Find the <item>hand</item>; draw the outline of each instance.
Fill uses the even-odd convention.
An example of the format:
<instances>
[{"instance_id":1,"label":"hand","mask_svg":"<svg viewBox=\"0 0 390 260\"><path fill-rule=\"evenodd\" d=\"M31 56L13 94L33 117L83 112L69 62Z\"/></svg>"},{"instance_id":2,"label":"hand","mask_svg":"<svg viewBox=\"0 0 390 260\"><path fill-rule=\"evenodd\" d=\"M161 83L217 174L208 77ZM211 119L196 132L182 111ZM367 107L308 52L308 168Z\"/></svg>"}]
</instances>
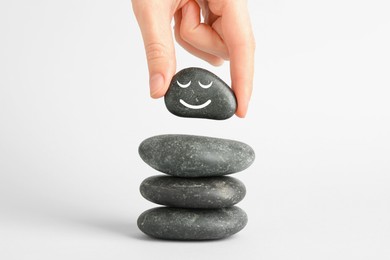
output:
<instances>
[{"instance_id":1,"label":"hand","mask_svg":"<svg viewBox=\"0 0 390 260\"><path fill-rule=\"evenodd\" d=\"M213 65L221 65L224 60L230 60L230 70L233 90L237 98L238 105L236 115L240 117L245 117L252 90L254 67L254 57L255 43L251 27L246 1L240 0L132 0L133 9L142 33L148 63L150 82L150 93L153 98L158 98L164 96L169 86L171 79L176 71L176 60L171 28L171 21L173 17L175 21L174 34L177 42L189 52ZM201 9L206 22L201 23L200 15Z\"/></svg>"}]
</instances>

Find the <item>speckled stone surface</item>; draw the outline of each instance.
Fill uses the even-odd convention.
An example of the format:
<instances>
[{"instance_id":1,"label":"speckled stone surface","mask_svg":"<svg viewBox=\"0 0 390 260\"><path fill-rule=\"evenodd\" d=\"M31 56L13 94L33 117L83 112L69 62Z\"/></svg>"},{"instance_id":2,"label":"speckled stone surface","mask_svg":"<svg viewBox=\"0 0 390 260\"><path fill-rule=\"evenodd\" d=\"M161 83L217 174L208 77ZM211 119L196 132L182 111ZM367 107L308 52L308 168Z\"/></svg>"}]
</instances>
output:
<instances>
[{"instance_id":1,"label":"speckled stone surface","mask_svg":"<svg viewBox=\"0 0 390 260\"><path fill-rule=\"evenodd\" d=\"M201 240L222 239L237 233L245 227L247 223L247 215L243 210L235 206L229 208L215 209L190 209L163 207L155 208L146 211L139 216L137 223L140 230L150 236L161 239L176 240Z\"/></svg>"},{"instance_id":2,"label":"speckled stone surface","mask_svg":"<svg viewBox=\"0 0 390 260\"><path fill-rule=\"evenodd\" d=\"M140 191L143 197L152 202L159 204L173 207L192 208L218 208L229 207L239 202L245 197L246 189L243 183L236 178L228 177L186 178L182 178L162 175L157 176L153 176L146 179L140 184Z\"/></svg>"},{"instance_id":3,"label":"speckled stone surface","mask_svg":"<svg viewBox=\"0 0 390 260\"><path fill-rule=\"evenodd\" d=\"M229 118L234 115L237 105L235 95L229 86L217 76L206 70L199 68L186 68L177 73L172 79L168 90L165 96L165 103L168 110L175 115L182 117L201 118L221 120Z\"/></svg>"},{"instance_id":4,"label":"speckled stone surface","mask_svg":"<svg viewBox=\"0 0 390 260\"><path fill-rule=\"evenodd\" d=\"M220 176L235 173L244 170L252 164L255 158L255 154L252 148L248 145L244 143L232 140L190 135L159 135L147 139L142 142L139 147L139 155L148 165L157 170L164 173L179 177L197 177Z\"/></svg>"}]
</instances>

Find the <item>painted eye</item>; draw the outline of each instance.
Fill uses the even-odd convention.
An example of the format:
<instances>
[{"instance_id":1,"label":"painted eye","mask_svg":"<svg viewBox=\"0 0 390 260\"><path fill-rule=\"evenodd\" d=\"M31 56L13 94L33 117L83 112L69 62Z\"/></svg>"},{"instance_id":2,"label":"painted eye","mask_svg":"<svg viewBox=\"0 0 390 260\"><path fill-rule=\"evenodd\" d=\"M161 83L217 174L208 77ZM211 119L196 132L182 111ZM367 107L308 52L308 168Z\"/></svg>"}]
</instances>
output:
<instances>
[{"instance_id":1,"label":"painted eye","mask_svg":"<svg viewBox=\"0 0 390 260\"><path fill-rule=\"evenodd\" d=\"M213 83L212 81L208 84L207 85L203 85L199 80L198 82L199 86L205 89L207 89L211 87Z\"/></svg>"},{"instance_id":2,"label":"painted eye","mask_svg":"<svg viewBox=\"0 0 390 260\"><path fill-rule=\"evenodd\" d=\"M177 83L181 88L186 88L190 86L191 85L191 81L186 84L181 84L178 80Z\"/></svg>"}]
</instances>

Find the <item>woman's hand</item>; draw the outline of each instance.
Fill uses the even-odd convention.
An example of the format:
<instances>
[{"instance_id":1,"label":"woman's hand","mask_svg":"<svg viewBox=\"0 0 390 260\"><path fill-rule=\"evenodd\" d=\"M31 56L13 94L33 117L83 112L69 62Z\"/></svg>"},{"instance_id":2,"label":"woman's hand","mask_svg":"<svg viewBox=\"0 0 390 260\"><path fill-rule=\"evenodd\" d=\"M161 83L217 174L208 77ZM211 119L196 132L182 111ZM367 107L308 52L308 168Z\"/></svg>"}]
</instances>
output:
<instances>
[{"instance_id":1,"label":"woman's hand","mask_svg":"<svg viewBox=\"0 0 390 260\"><path fill-rule=\"evenodd\" d=\"M252 90L254 67L254 59L255 43L247 8L246 0L132 0L133 7L143 38L148 63L150 82L150 93L153 98L158 98L164 96L169 86L171 79L176 71L176 61L171 26L171 19L175 20L174 34L177 42L189 52L213 65L221 65L224 60L230 60L230 70L233 90L237 98L238 105L236 115L240 117L245 117ZM201 23L201 9L205 22Z\"/></svg>"}]
</instances>

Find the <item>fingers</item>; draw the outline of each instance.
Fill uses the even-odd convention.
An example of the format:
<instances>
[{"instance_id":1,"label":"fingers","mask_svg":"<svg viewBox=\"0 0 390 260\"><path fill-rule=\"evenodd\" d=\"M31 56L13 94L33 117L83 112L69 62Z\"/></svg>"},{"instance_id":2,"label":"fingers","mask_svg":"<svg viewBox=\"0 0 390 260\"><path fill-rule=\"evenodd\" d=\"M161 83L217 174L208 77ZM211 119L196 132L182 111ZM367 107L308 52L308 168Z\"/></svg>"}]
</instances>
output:
<instances>
[{"instance_id":1,"label":"fingers","mask_svg":"<svg viewBox=\"0 0 390 260\"><path fill-rule=\"evenodd\" d=\"M175 37L179 44L188 51L214 65L222 64L223 59L230 60L230 69L232 81L232 87L236 95L238 104L236 115L240 117L245 117L253 86L254 58L255 44L246 3L244 0L226 1L208 1L209 9L214 16L207 16L211 25L200 22L200 7L194 0L190 0L182 6L173 6L170 1L152 0L132 0L134 11L142 33L148 63L150 82L150 93L152 97L157 98L163 96L167 90L171 79L176 69L176 63L174 47L170 23L171 17L175 10L182 7L181 11L175 13Z\"/></svg>"},{"instance_id":2,"label":"fingers","mask_svg":"<svg viewBox=\"0 0 390 260\"><path fill-rule=\"evenodd\" d=\"M227 5L223 8L221 24L224 39L230 55L230 68L232 83L232 87L236 95L238 105L236 115L240 117L245 117L253 87L254 59L255 44L248 12L245 1L231 1L229 5Z\"/></svg>"},{"instance_id":3,"label":"fingers","mask_svg":"<svg viewBox=\"0 0 390 260\"><path fill-rule=\"evenodd\" d=\"M198 5L195 1L191 0L183 6L182 11L182 16L180 30L180 35L183 40L195 48L204 52L220 57L224 59L229 59L229 54L227 48L223 40L213 28L206 24L200 22L200 9Z\"/></svg>"},{"instance_id":4,"label":"fingers","mask_svg":"<svg viewBox=\"0 0 390 260\"><path fill-rule=\"evenodd\" d=\"M142 1L133 0L133 9L139 25L142 34L148 65L149 73L150 95L154 98L158 98L164 96L169 86L170 81L176 70L176 63L175 54L170 22L171 19L170 14L171 13L170 6L165 3L165 1L154 0Z\"/></svg>"},{"instance_id":5,"label":"fingers","mask_svg":"<svg viewBox=\"0 0 390 260\"><path fill-rule=\"evenodd\" d=\"M180 11L175 14L174 19L175 17L175 25L174 32L176 41L186 50L192 54L206 61L215 66L219 66L223 64L224 60L223 59L219 57L200 50L194 47L182 39L180 34L180 30L182 17L182 13Z\"/></svg>"}]
</instances>

